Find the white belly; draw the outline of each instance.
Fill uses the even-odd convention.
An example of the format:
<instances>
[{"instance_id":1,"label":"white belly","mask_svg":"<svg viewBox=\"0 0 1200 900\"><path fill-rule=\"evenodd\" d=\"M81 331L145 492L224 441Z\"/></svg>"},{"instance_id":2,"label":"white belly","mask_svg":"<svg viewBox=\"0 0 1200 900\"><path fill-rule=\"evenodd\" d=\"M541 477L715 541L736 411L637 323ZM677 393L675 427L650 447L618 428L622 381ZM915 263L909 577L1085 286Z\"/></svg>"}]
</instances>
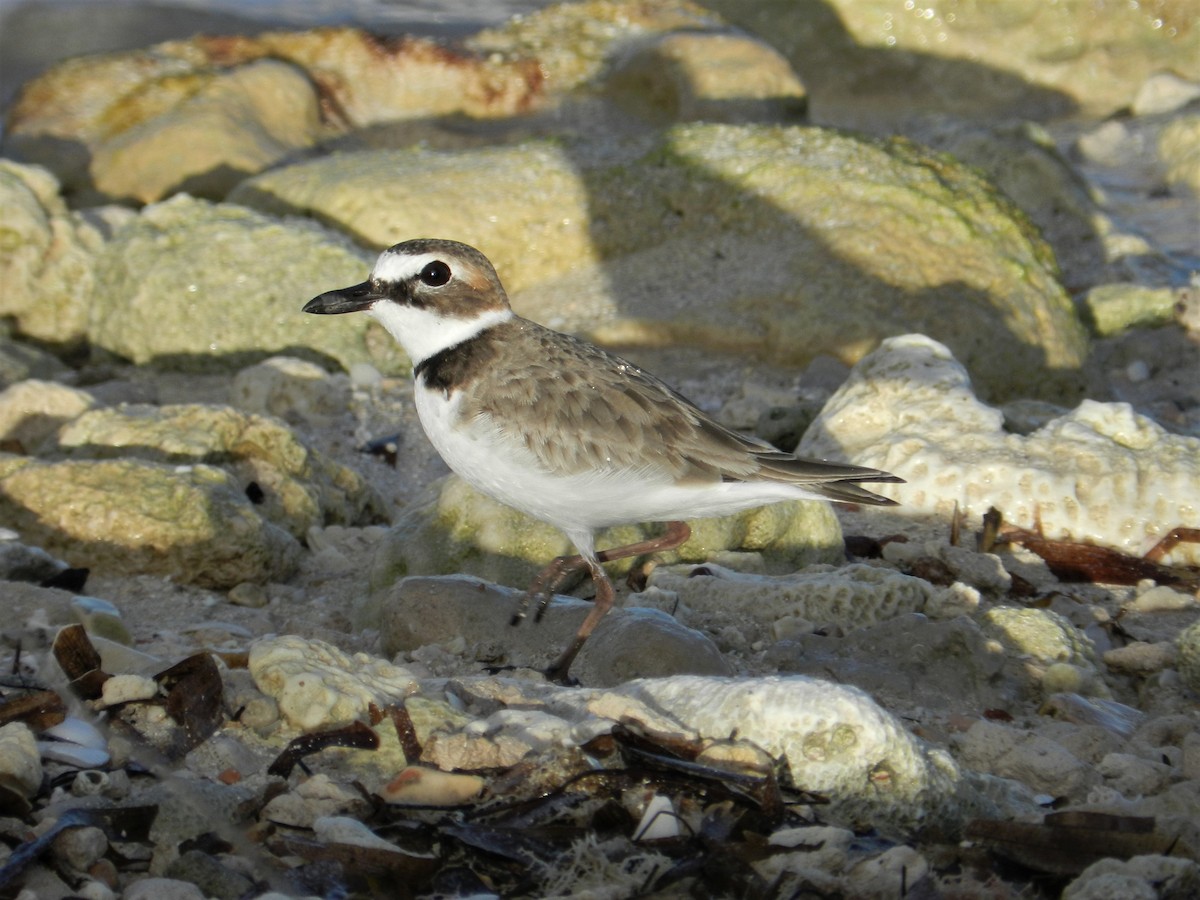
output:
<instances>
[{"instance_id":1,"label":"white belly","mask_svg":"<svg viewBox=\"0 0 1200 900\"><path fill-rule=\"evenodd\" d=\"M702 485L680 485L660 475L628 470L597 470L586 473L566 475L546 470L524 446L501 435L486 419L463 424L457 416L461 395L457 393L447 400L440 392L426 390L418 383L415 393L416 407L427 436L449 467L476 489L539 520L545 521L571 533L588 532L611 525L719 516L778 501L814 496L795 486L772 482L737 482Z\"/></svg>"}]
</instances>

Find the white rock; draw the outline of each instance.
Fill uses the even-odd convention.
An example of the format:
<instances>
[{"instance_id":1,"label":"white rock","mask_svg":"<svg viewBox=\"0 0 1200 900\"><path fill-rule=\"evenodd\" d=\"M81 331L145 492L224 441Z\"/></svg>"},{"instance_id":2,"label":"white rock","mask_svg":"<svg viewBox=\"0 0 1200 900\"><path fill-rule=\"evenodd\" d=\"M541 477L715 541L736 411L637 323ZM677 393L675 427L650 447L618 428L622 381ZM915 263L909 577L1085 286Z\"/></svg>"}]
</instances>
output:
<instances>
[{"instance_id":1,"label":"white rock","mask_svg":"<svg viewBox=\"0 0 1200 900\"><path fill-rule=\"evenodd\" d=\"M1172 72L1164 71L1155 74L1146 79L1139 88L1133 100L1132 111L1135 116L1139 116L1173 112L1200 97L1200 84L1182 77Z\"/></svg>"},{"instance_id":2,"label":"white rock","mask_svg":"<svg viewBox=\"0 0 1200 900\"><path fill-rule=\"evenodd\" d=\"M205 895L200 888L189 882L166 878L150 877L134 882L126 887L123 894L124 900L205 900Z\"/></svg>"},{"instance_id":3,"label":"white rock","mask_svg":"<svg viewBox=\"0 0 1200 900\"><path fill-rule=\"evenodd\" d=\"M944 346L920 334L887 339L855 367L849 380L829 401L797 449L805 455L832 456L883 469L907 479L906 485L878 485L875 490L900 502L906 511L937 514L948 519L955 509L977 518L993 506L1002 512L1006 522L1031 530L1040 526L1047 538L1091 542L1140 556L1176 525L1195 524L1195 510L1200 508L1200 439L1169 433L1150 420L1133 412L1129 404L1083 401L1075 410L1027 436L1005 433L1002 413L975 398L968 374ZM1179 545L1167 558L1175 564L1200 564L1200 544Z\"/></svg>"},{"instance_id":4,"label":"white rock","mask_svg":"<svg viewBox=\"0 0 1200 900\"><path fill-rule=\"evenodd\" d=\"M445 806L456 806L466 803L479 795L485 787L485 782L480 776L447 772L420 766L409 766L404 769L381 790L380 794L387 803L398 805Z\"/></svg>"},{"instance_id":5,"label":"white rock","mask_svg":"<svg viewBox=\"0 0 1200 900\"><path fill-rule=\"evenodd\" d=\"M158 694L158 684L151 678L139 675L128 674L124 675L114 675L105 681L101 691L100 703L104 706L112 706L122 703L134 701L151 699Z\"/></svg>"},{"instance_id":6,"label":"white rock","mask_svg":"<svg viewBox=\"0 0 1200 900\"><path fill-rule=\"evenodd\" d=\"M679 837L682 832L681 826L670 799L660 794L655 794L649 801L632 837L633 841L655 840Z\"/></svg>"},{"instance_id":7,"label":"white rock","mask_svg":"<svg viewBox=\"0 0 1200 900\"><path fill-rule=\"evenodd\" d=\"M276 356L239 371L233 380L230 397L233 404L248 412L271 415L292 422L323 424L345 412L349 405L349 379L342 375L331 375L314 363L292 357Z\"/></svg>"},{"instance_id":8,"label":"white rock","mask_svg":"<svg viewBox=\"0 0 1200 900\"><path fill-rule=\"evenodd\" d=\"M0 392L0 440L17 441L29 452L35 451L38 445L61 425L91 407L95 401L90 395L82 391L53 382L29 379L17 383Z\"/></svg>"},{"instance_id":9,"label":"white rock","mask_svg":"<svg viewBox=\"0 0 1200 900\"><path fill-rule=\"evenodd\" d=\"M1196 605L1196 599L1192 596L1188 595L1164 585L1159 585L1140 591L1132 601L1125 605L1126 609L1142 613L1175 611L1190 608Z\"/></svg>"},{"instance_id":10,"label":"white rock","mask_svg":"<svg viewBox=\"0 0 1200 900\"><path fill-rule=\"evenodd\" d=\"M416 680L410 671L363 653L350 655L325 642L289 636L259 640L252 645L249 656L249 669L260 690L278 702L280 711L291 724L304 730L353 721L365 713L371 703L384 707L405 697L416 688Z\"/></svg>"},{"instance_id":11,"label":"white rock","mask_svg":"<svg viewBox=\"0 0 1200 900\"><path fill-rule=\"evenodd\" d=\"M107 739L101 731L88 721L74 716L69 716L61 722L46 729L42 733L42 737L100 750L107 749Z\"/></svg>"},{"instance_id":12,"label":"white rock","mask_svg":"<svg viewBox=\"0 0 1200 900\"><path fill-rule=\"evenodd\" d=\"M40 788L43 775L40 754L33 733L26 724L19 722L12 722L0 727L0 781L27 798L32 797Z\"/></svg>"},{"instance_id":13,"label":"white rock","mask_svg":"<svg viewBox=\"0 0 1200 900\"><path fill-rule=\"evenodd\" d=\"M344 816L321 816L313 822L314 837L320 842L355 845L394 853L398 851L397 845L379 837L359 820Z\"/></svg>"},{"instance_id":14,"label":"white rock","mask_svg":"<svg viewBox=\"0 0 1200 900\"><path fill-rule=\"evenodd\" d=\"M1156 900L1167 897L1195 897L1200 890L1200 866L1195 861L1180 857L1145 855L1126 860L1107 858L1092 864L1064 889L1061 900Z\"/></svg>"},{"instance_id":15,"label":"white rock","mask_svg":"<svg viewBox=\"0 0 1200 900\"><path fill-rule=\"evenodd\" d=\"M949 754L916 740L903 725L860 690L804 677L771 677L748 680L690 676L635 681L613 692L642 702L651 709L674 718L703 737L726 738L732 733L777 757L784 756L797 783L831 798L831 815L872 821L883 833L926 826L957 827L956 823L996 807L979 792L977 782L960 770ZM624 714L639 718L631 707Z\"/></svg>"}]
</instances>

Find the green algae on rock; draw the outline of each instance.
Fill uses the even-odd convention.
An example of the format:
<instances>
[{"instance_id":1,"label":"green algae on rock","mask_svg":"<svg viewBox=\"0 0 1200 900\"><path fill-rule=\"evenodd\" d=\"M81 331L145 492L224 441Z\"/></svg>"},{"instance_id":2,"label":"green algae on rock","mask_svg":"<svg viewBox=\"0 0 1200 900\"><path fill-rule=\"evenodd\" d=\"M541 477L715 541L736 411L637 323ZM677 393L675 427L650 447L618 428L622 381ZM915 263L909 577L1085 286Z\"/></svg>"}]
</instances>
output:
<instances>
[{"instance_id":1,"label":"green algae on rock","mask_svg":"<svg viewBox=\"0 0 1200 900\"><path fill-rule=\"evenodd\" d=\"M301 541L311 526L369 524L385 520L384 503L356 472L305 446L292 431L273 418L243 413L228 407L197 404L167 406L129 405L86 412L64 426L57 436L57 449L73 458L136 458L175 465L202 463L226 467L243 484L257 483L262 495L256 507L260 514Z\"/></svg>"},{"instance_id":2,"label":"green algae on rock","mask_svg":"<svg viewBox=\"0 0 1200 900\"><path fill-rule=\"evenodd\" d=\"M420 235L451 235L481 248L495 264L521 314L610 344L663 345L682 343L760 354L773 363L802 364L823 353L854 363L886 336L910 330L927 331L951 346L991 396L1077 397L1088 338L1058 278L1052 252L1019 210L980 175L945 156L931 154L904 140L877 141L812 127L693 124L616 146L540 142L467 151L368 151L285 166L243 183L231 198L274 214L303 211L379 247Z\"/></svg>"},{"instance_id":3,"label":"green algae on rock","mask_svg":"<svg viewBox=\"0 0 1200 900\"><path fill-rule=\"evenodd\" d=\"M115 234L99 258L95 273L96 288L90 303L88 337L94 346L136 363L209 370L237 368L280 352L334 361L344 367L366 361L387 372L403 368L403 356L390 339L371 342L367 321L316 321L298 310L323 285L362 280L371 257L346 240L308 221L289 219L281 221L233 204L214 204L182 195L147 208Z\"/></svg>"},{"instance_id":4,"label":"green algae on rock","mask_svg":"<svg viewBox=\"0 0 1200 900\"><path fill-rule=\"evenodd\" d=\"M0 460L0 515L30 541L62 556L72 564L115 574L148 573L168 575L182 582L223 589L247 581L286 580L299 563L300 546L288 533L259 516L240 483L224 469L206 465L180 466L134 459L41 462L7 456Z\"/></svg>"}]
</instances>

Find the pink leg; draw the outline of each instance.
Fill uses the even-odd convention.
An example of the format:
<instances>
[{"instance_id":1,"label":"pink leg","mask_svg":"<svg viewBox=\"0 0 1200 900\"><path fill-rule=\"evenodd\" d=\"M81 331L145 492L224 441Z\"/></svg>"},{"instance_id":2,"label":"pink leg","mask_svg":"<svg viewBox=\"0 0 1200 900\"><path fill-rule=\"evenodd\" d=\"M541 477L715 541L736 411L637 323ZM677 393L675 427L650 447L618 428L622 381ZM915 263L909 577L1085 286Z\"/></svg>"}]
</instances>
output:
<instances>
[{"instance_id":1,"label":"pink leg","mask_svg":"<svg viewBox=\"0 0 1200 900\"><path fill-rule=\"evenodd\" d=\"M593 608L580 627L568 648L550 668L546 674L554 680L565 680L569 667L587 639L600 621L612 608L615 598L613 585L600 564L606 562L677 548L689 539L692 529L684 522L667 522L667 529L661 536L627 545L598 552L593 560L580 555L558 557L542 570L534 580L512 622L516 624L525 616L529 603L535 595L539 598L536 619L541 619L554 591L568 575L586 567L591 574L596 591Z\"/></svg>"}]
</instances>

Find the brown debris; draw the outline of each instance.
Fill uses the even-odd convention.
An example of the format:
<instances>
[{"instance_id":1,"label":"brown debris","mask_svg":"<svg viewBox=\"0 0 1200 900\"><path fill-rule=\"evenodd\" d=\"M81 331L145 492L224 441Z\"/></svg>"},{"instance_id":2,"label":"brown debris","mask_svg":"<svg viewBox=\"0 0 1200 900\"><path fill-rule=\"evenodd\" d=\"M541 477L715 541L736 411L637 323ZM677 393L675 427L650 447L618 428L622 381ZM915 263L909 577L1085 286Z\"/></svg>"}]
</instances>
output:
<instances>
[{"instance_id":1,"label":"brown debris","mask_svg":"<svg viewBox=\"0 0 1200 900\"><path fill-rule=\"evenodd\" d=\"M975 820L967 824L967 838L984 842L994 853L1038 871L1061 875L1076 875L1098 860L1108 857L1122 859L1149 854L1194 856L1196 852L1184 853L1177 836L1158 831L1153 818L1114 815L1088 811L1066 811L1047 814L1041 824L987 820Z\"/></svg>"},{"instance_id":2,"label":"brown debris","mask_svg":"<svg viewBox=\"0 0 1200 900\"><path fill-rule=\"evenodd\" d=\"M220 674L211 656L206 653L197 653L158 674L155 679L166 692L165 710L181 728L167 752L174 758L181 757L211 736L223 722L222 702L223 688Z\"/></svg>"},{"instance_id":3,"label":"brown debris","mask_svg":"<svg viewBox=\"0 0 1200 900\"><path fill-rule=\"evenodd\" d=\"M66 707L60 695L50 690L36 690L3 699L0 703L0 727L15 721L22 721L37 733L63 721L66 716Z\"/></svg>"},{"instance_id":4,"label":"brown debris","mask_svg":"<svg viewBox=\"0 0 1200 900\"><path fill-rule=\"evenodd\" d=\"M285 749L268 768L269 774L285 778L289 777L293 768L308 756L330 747L376 750L379 746L379 737L371 728L359 721L345 727L303 735L290 741Z\"/></svg>"},{"instance_id":5,"label":"brown debris","mask_svg":"<svg viewBox=\"0 0 1200 900\"><path fill-rule=\"evenodd\" d=\"M74 624L63 628L58 632L53 645L53 651L55 658L77 695L83 700L93 700L100 697L103 684L110 676L101 670L101 659L82 625Z\"/></svg>"},{"instance_id":6,"label":"brown debris","mask_svg":"<svg viewBox=\"0 0 1200 900\"><path fill-rule=\"evenodd\" d=\"M1010 525L1002 525L999 511L990 509L985 517L985 536L981 541L981 549L988 544L987 536L994 527L996 536L994 543L1020 544L1043 559L1053 574L1062 581L1101 584L1134 585L1144 580L1151 580L1161 585L1191 588L1200 586L1200 569L1187 566L1167 566L1158 562L1180 542L1200 541L1200 529L1176 528L1170 532L1143 557L1135 557L1110 548L1080 542L1048 539L1038 530L1031 531Z\"/></svg>"}]
</instances>

